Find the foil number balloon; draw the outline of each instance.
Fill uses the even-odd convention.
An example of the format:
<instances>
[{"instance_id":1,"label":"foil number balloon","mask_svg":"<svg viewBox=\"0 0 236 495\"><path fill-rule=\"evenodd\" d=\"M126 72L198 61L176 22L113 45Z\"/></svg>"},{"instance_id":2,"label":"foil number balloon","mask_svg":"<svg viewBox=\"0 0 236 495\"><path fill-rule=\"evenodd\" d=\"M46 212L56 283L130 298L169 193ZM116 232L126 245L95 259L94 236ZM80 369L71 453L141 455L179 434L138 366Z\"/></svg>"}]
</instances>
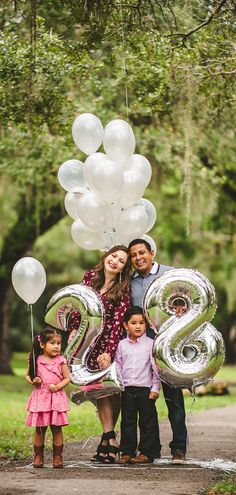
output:
<instances>
[{"instance_id":1,"label":"foil number balloon","mask_svg":"<svg viewBox=\"0 0 236 495\"><path fill-rule=\"evenodd\" d=\"M93 370L89 368L89 358L103 332L104 314L104 309L103 304L97 293L91 288L82 284L74 284L63 288L56 292L49 302L46 309L45 322L63 331L68 331L71 315L77 311L80 315L80 323L77 332L67 347L64 354L67 359L72 383L81 387L82 390L72 395L72 401L79 404L85 400L91 400L94 402L98 398L105 395L109 395L120 392L124 387L114 362L107 370ZM108 384L103 382L108 380Z\"/></svg>"},{"instance_id":2,"label":"foil number balloon","mask_svg":"<svg viewBox=\"0 0 236 495\"><path fill-rule=\"evenodd\" d=\"M189 269L173 269L166 272L160 277L153 281L147 290L144 300L144 307L145 313L151 324L160 329L159 333L154 342L153 351L154 358L160 370L159 373L162 380L172 386L191 389L212 379L223 363L225 354L224 342L222 336L210 322L216 312L216 301L214 288L206 277L197 271ZM180 305L185 309L181 316L177 316L176 308Z\"/></svg>"}]
</instances>

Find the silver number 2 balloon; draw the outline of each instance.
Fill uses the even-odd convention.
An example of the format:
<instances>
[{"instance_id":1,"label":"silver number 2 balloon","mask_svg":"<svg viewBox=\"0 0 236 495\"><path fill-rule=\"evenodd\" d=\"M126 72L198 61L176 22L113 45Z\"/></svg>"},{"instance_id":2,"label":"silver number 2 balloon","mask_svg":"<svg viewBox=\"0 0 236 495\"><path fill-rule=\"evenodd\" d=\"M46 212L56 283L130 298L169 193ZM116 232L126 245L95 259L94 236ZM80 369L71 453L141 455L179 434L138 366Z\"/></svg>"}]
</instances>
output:
<instances>
[{"instance_id":1,"label":"silver number 2 balloon","mask_svg":"<svg viewBox=\"0 0 236 495\"><path fill-rule=\"evenodd\" d=\"M81 387L81 390L72 395L72 401L79 404L85 400L90 400L95 403L97 398L116 393L122 391L123 387L121 378L117 371L115 363L112 363L108 369L104 370L99 369L95 370L89 368L89 358L103 332L104 317L104 307L102 302L97 293L91 288L82 284L73 284L58 290L50 300L46 309L45 322L60 330L67 331L70 325L70 318L74 311L80 313L80 323L76 333L66 349L64 354L67 359L71 377L71 382L76 385Z\"/></svg>"},{"instance_id":2,"label":"silver number 2 balloon","mask_svg":"<svg viewBox=\"0 0 236 495\"><path fill-rule=\"evenodd\" d=\"M146 292L144 299L144 311L152 326L160 330L154 342L153 351L154 360L160 369L159 373L162 380L172 386L191 389L212 379L223 363L225 354L225 349L222 336L210 322L216 312L216 301L214 288L207 278L197 271L189 269L175 269L167 271L161 276L152 282ZM179 317L177 313L179 305L183 311L179 311Z\"/></svg>"}]
</instances>

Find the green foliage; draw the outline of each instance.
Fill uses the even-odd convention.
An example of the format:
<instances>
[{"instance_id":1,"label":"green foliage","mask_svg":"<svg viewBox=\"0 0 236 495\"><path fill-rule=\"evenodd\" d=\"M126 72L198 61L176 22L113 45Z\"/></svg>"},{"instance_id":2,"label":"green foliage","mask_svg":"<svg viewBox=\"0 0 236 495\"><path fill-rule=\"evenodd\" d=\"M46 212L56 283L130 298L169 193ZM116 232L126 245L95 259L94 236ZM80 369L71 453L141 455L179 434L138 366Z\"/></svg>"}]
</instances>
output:
<instances>
[{"instance_id":1,"label":"green foliage","mask_svg":"<svg viewBox=\"0 0 236 495\"><path fill-rule=\"evenodd\" d=\"M137 145L136 151L146 156L152 164L153 176L145 195L157 208L158 220L151 233L158 245L158 258L164 263L195 268L205 273L216 286L219 308L215 323L226 338L228 357L232 363L235 353L235 337L234 332L235 310L234 282L235 272L235 100L235 23L233 2L228 2L214 15L214 10L220 2L203 2L199 0L168 2L147 1L122 3L115 0L90 2L72 0L36 2L36 12L31 11L33 3L23 0L10 3L5 0L0 7L2 15L0 53L0 86L1 154L0 175L1 236L0 247L2 257L0 271L1 281L9 285L11 269L17 259L26 254L32 254L43 262L48 276L47 290L34 308L36 329L43 324L43 317L48 299L59 287L81 280L83 271L97 263L100 253L81 250L74 245L70 237L70 219L61 220L65 213L63 203L64 194L57 181L58 166L69 158L86 158L76 149L71 136L71 125L76 114L88 111L96 114L104 124L114 118L127 118L127 110L136 135ZM10 308L11 344L21 350L29 347L30 339L27 329L28 313L16 296ZM125 88L128 92L129 108L126 108ZM199 22L210 20L200 30Z\"/></svg>"},{"instance_id":2,"label":"green foliage","mask_svg":"<svg viewBox=\"0 0 236 495\"><path fill-rule=\"evenodd\" d=\"M221 481L217 483L213 486L207 489L204 493L206 495L235 495L236 491L236 476L233 474L227 474L222 481Z\"/></svg>"}]
</instances>

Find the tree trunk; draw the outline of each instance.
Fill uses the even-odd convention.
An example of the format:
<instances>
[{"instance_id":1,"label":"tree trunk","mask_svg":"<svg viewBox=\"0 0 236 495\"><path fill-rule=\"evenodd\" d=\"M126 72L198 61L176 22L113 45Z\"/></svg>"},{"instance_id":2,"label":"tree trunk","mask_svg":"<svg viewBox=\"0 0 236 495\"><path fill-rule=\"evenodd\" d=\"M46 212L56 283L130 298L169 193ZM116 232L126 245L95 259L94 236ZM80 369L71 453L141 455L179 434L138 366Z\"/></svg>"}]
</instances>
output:
<instances>
[{"instance_id":1,"label":"tree trunk","mask_svg":"<svg viewBox=\"0 0 236 495\"><path fill-rule=\"evenodd\" d=\"M11 353L9 335L9 316L10 304L14 294L11 284L11 274L13 267L18 260L25 255L31 249L33 244L38 237L48 230L62 218L64 213L59 202L49 209L46 204L40 204L40 211L36 213L35 199L33 197L30 205L25 203L23 198L19 209L18 220L4 240L0 264L1 268L0 277L0 374L13 374L10 362ZM40 215L41 222L38 227L38 217Z\"/></svg>"}]
</instances>

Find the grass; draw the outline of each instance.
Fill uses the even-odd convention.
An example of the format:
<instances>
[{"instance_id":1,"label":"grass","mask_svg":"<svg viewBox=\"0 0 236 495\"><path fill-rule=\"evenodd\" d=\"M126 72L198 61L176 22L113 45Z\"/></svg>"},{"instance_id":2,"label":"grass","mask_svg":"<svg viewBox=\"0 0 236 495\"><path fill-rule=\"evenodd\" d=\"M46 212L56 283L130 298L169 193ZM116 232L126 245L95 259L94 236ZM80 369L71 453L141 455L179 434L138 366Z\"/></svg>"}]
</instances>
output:
<instances>
[{"instance_id":1,"label":"grass","mask_svg":"<svg viewBox=\"0 0 236 495\"><path fill-rule=\"evenodd\" d=\"M32 453L32 443L31 439L34 429L25 426L26 412L26 404L32 388L26 383L24 376L26 369L27 355L23 353L14 353L12 365L14 370L15 376L0 376L0 416L1 420L0 433L1 437L0 454L0 458L19 459L30 457ZM63 429L65 442L77 442L93 436L101 434L101 427L93 405L87 402L78 407L70 402L71 409L68 414L69 420L69 425ZM191 411L195 412L216 407L222 407L235 404L236 396L236 389L232 387L230 395L222 396L209 396L197 397L195 401L190 397L185 397L187 420L190 415ZM217 380L233 382L235 374L235 367L225 366L219 373L216 378ZM167 417L167 409L162 395L157 401L158 415L160 421ZM47 434L46 445L51 447L51 434Z\"/></svg>"},{"instance_id":2,"label":"grass","mask_svg":"<svg viewBox=\"0 0 236 495\"><path fill-rule=\"evenodd\" d=\"M213 486L209 488L205 491L205 495L235 495L236 493L236 475L232 474L231 475L227 475L224 479L217 483Z\"/></svg>"}]
</instances>

